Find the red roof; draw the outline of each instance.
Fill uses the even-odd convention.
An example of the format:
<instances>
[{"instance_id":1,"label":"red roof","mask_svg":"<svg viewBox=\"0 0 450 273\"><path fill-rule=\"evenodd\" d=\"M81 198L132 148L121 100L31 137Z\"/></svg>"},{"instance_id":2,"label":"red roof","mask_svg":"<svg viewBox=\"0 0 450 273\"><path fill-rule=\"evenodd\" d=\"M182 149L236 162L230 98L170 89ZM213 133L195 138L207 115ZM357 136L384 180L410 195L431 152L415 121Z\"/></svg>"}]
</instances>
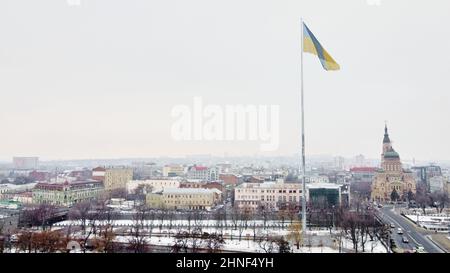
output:
<instances>
[{"instance_id":1,"label":"red roof","mask_svg":"<svg viewBox=\"0 0 450 273\"><path fill-rule=\"evenodd\" d=\"M351 172L375 172L376 170L376 168L374 167L355 167L350 169Z\"/></svg>"},{"instance_id":2,"label":"red roof","mask_svg":"<svg viewBox=\"0 0 450 273\"><path fill-rule=\"evenodd\" d=\"M207 170L207 167L203 166L194 166L194 169L198 171L200 171Z\"/></svg>"}]
</instances>

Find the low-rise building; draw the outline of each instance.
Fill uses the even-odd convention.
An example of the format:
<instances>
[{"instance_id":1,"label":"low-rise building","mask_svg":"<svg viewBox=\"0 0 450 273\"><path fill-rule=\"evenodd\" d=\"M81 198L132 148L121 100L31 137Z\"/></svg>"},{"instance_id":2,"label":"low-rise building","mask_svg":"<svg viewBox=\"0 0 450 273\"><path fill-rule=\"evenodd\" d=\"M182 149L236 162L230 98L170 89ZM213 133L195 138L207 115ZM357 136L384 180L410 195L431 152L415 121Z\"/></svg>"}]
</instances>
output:
<instances>
[{"instance_id":1,"label":"low-rise building","mask_svg":"<svg viewBox=\"0 0 450 273\"><path fill-rule=\"evenodd\" d=\"M324 175L313 175L311 176L307 176L305 180L306 180L307 183L329 183L329 179L328 176Z\"/></svg>"},{"instance_id":2,"label":"low-rise building","mask_svg":"<svg viewBox=\"0 0 450 273\"><path fill-rule=\"evenodd\" d=\"M188 169L187 176L188 179L197 179L207 181L213 181L218 179L219 178L218 169L215 167L210 167L200 166L194 165Z\"/></svg>"},{"instance_id":3,"label":"low-rise building","mask_svg":"<svg viewBox=\"0 0 450 273\"><path fill-rule=\"evenodd\" d=\"M220 174L219 176L219 180L222 180L224 183L224 185L235 185L239 184L240 178L240 176L233 174Z\"/></svg>"},{"instance_id":4,"label":"low-rise building","mask_svg":"<svg viewBox=\"0 0 450 273\"><path fill-rule=\"evenodd\" d=\"M351 181L354 183L369 183L371 184L376 173L377 169L378 168L372 167L355 167L350 169L351 177Z\"/></svg>"},{"instance_id":5,"label":"low-rise building","mask_svg":"<svg viewBox=\"0 0 450 273\"><path fill-rule=\"evenodd\" d=\"M147 194L146 199L147 206L151 208L183 209L202 210L208 210L218 204L221 200L221 192L216 189L188 188L169 188L158 192Z\"/></svg>"},{"instance_id":6,"label":"low-rise building","mask_svg":"<svg viewBox=\"0 0 450 273\"><path fill-rule=\"evenodd\" d=\"M307 199L310 205L323 207L340 206L342 202L341 188L343 185L334 184L330 183L313 183L307 185L307 194L308 198Z\"/></svg>"},{"instance_id":7,"label":"low-rise building","mask_svg":"<svg viewBox=\"0 0 450 273\"><path fill-rule=\"evenodd\" d=\"M17 194L31 191L37 184L38 183L30 183L26 184L22 184L20 185L12 184L0 184L0 199L11 199L11 196Z\"/></svg>"},{"instance_id":8,"label":"low-rise building","mask_svg":"<svg viewBox=\"0 0 450 273\"><path fill-rule=\"evenodd\" d=\"M35 171L30 172L28 176L30 178L34 181L47 181L50 177L50 173L45 171L39 171L33 170Z\"/></svg>"},{"instance_id":9,"label":"low-rise building","mask_svg":"<svg viewBox=\"0 0 450 273\"><path fill-rule=\"evenodd\" d=\"M130 168L120 167L116 167L114 168L108 168L105 170L104 181L104 187L106 191L111 191L121 189L126 189L127 187L127 183L133 179L133 170Z\"/></svg>"},{"instance_id":10,"label":"low-rise building","mask_svg":"<svg viewBox=\"0 0 450 273\"><path fill-rule=\"evenodd\" d=\"M234 206L242 210L250 210L254 211L260 209L276 210L286 206L287 205L291 205L298 209L302 194L301 183L285 183L283 179L279 179L275 182L253 183L244 183L238 186L234 190Z\"/></svg>"},{"instance_id":11,"label":"low-rise building","mask_svg":"<svg viewBox=\"0 0 450 273\"><path fill-rule=\"evenodd\" d=\"M144 186L148 189L150 189L150 192L156 191L160 191L169 188L179 188L181 183L181 180L177 178L158 178L158 179L136 180L132 180L127 183L127 189L129 193L133 193L138 187L143 186Z\"/></svg>"},{"instance_id":12,"label":"low-rise building","mask_svg":"<svg viewBox=\"0 0 450 273\"><path fill-rule=\"evenodd\" d=\"M442 176L434 176L430 178L429 179L429 189L431 193L441 193L445 191L446 189L446 182L444 177Z\"/></svg>"},{"instance_id":13,"label":"low-rise building","mask_svg":"<svg viewBox=\"0 0 450 273\"><path fill-rule=\"evenodd\" d=\"M76 203L93 200L97 198L104 190L103 183L100 181L91 180L93 181L82 181L58 183L39 183L33 188L32 195L33 203L42 204L50 204L60 206L71 206Z\"/></svg>"},{"instance_id":14,"label":"low-rise building","mask_svg":"<svg viewBox=\"0 0 450 273\"><path fill-rule=\"evenodd\" d=\"M182 165L167 165L165 166L164 166L162 171L164 177L168 177L183 176L185 172L185 167Z\"/></svg>"}]
</instances>

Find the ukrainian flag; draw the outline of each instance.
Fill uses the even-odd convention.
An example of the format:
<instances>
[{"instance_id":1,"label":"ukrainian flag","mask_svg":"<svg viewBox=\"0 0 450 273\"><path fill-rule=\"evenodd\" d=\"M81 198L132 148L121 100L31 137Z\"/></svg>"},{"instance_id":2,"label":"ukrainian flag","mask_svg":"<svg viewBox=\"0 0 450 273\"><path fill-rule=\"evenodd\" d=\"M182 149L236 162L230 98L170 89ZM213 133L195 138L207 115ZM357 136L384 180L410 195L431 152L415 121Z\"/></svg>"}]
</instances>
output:
<instances>
[{"instance_id":1,"label":"ukrainian flag","mask_svg":"<svg viewBox=\"0 0 450 273\"><path fill-rule=\"evenodd\" d=\"M328 71L331 70L340 70L340 66L329 54L323 47L306 25L303 22L303 51L309 53L313 54L319 57L321 63L324 69Z\"/></svg>"}]
</instances>

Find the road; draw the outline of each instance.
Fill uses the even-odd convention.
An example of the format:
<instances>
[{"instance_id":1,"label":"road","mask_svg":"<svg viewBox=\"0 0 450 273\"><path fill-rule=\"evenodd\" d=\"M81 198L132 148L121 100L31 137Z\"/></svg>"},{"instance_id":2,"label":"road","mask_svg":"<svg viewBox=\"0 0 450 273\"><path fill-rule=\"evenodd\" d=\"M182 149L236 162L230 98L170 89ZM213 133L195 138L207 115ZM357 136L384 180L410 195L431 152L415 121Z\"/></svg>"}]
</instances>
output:
<instances>
[{"instance_id":1,"label":"road","mask_svg":"<svg viewBox=\"0 0 450 273\"><path fill-rule=\"evenodd\" d=\"M392 237L395 241L398 247L402 248L406 250L414 250L418 244L422 245L427 253L445 253L427 237L428 233L420 230L411 222L394 210L393 206L384 206L383 208L379 209L380 215L384 221L388 224L394 223L395 227L392 231ZM404 236L408 237L409 243L403 243L402 238ZM403 236L397 233L398 228L402 229L404 233Z\"/></svg>"}]
</instances>

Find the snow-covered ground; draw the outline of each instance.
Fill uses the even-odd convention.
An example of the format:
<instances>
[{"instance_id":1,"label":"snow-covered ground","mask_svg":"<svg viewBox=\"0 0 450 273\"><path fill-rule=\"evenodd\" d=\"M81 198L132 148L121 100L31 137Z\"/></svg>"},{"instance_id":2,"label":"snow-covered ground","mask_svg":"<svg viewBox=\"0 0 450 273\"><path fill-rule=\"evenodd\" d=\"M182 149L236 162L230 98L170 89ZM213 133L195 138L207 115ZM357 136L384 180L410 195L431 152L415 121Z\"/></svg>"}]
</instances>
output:
<instances>
[{"instance_id":1,"label":"snow-covered ground","mask_svg":"<svg viewBox=\"0 0 450 273\"><path fill-rule=\"evenodd\" d=\"M405 214L405 218L406 217L413 222L420 226L430 230L436 230L440 232L448 232L449 230L450 220L450 216L448 215L443 214L439 215L435 214L431 215L409 214Z\"/></svg>"},{"instance_id":2,"label":"snow-covered ground","mask_svg":"<svg viewBox=\"0 0 450 273\"><path fill-rule=\"evenodd\" d=\"M145 222L141 231L147 236L147 242L151 245L163 246L170 247L174 245L175 241L174 235L181 231L194 230L194 228L202 226L201 233L217 233L222 235L225 241L222 250L227 251L248 252L255 253L264 252L259 243L260 238L264 238L268 236L282 236L287 239L290 232L288 227L291 224L286 222L283 228L281 223L276 222L266 223L267 226L272 225L275 227L268 227L264 228L263 221L247 221L247 228L236 228L231 221L227 221L227 226L217 226L215 220L206 220L197 226L193 220L190 227L187 220L172 221L171 226L168 220L161 222L157 220ZM297 249L294 243L290 241L291 251L295 253L339 253L339 246L335 239L338 231L334 229L332 233L327 229L308 231L304 242L304 247ZM133 226L133 220L116 220L114 223L114 230L117 235L116 240L120 242L129 242L129 231ZM365 248L365 252L382 253L388 252L379 240L373 242L367 241ZM69 226L75 227L80 225L78 221L64 221L54 225L52 229L62 229ZM341 252L352 252L353 245L350 239L342 237ZM359 252L363 251L360 244ZM82 235L78 231L76 235Z\"/></svg>"}]
</instances>

